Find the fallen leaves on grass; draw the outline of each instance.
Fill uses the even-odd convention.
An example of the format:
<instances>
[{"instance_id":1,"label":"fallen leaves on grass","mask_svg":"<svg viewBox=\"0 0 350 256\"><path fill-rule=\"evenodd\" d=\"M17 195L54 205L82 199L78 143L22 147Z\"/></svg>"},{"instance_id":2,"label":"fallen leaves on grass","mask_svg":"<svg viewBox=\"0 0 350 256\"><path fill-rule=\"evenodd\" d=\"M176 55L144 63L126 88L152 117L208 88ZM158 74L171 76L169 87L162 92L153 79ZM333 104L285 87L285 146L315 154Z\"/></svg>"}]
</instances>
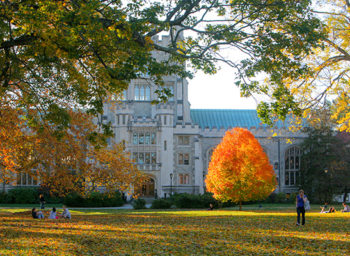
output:
<instances>
[{"instance_id":1,"label":"fallen leaves on grass","mask_svg":"<svg viewBox=\"0 0 350 256\"><path fill-rule=\"evenodd\" d=\"M295 227L296 213L260 212L241 212L224 210L222 211L146 211L108 212L102 216L99 211L97 216L92 213L79 215L75 214L72 220L34 220L29 216L0 214L0 255L125 255L232 255L238 253L242 255L322 255L326 253L330 255L350 255L350 214L340 213L330 214L308 213L305 227Z\"/></svg>"}]
</instances>

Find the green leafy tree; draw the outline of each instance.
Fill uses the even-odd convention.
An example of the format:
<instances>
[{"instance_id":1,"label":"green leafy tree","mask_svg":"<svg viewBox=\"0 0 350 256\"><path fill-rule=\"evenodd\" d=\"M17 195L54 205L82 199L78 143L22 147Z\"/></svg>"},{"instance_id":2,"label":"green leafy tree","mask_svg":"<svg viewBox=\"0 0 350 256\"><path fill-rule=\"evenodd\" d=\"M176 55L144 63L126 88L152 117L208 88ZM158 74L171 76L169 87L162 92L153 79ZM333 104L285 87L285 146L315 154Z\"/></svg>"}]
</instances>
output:
<instances>
[{"instance_id":1,"label":"green leafy tree","mask_svg":"<svg viewBox=\"0 0 350 256\"><path fill-rule=\"evenodd\" d=\"M350 153L348 149L349 141L346 136L346 134L337 134L332 123L330 115L330 110L317 110L313 111L313 116L317 125L311 126L305 129L308 134L301 146L303 154L302 156L301 173L301 184L311 198L316 201L325 202L331 202L334 195L342 193L346 191L350 184L349 172L350 168Z\"/></svg>"},{"instance_id":2,"label":"green leafy tree","mask_svg":"<svg viewBox=\"0 0 350 256\"><path fill-rule=\"evenodd\" d=\"M337 129L344 131L350 132L349 95L350 86L349 81L350 71L349 67L350 55L350 34L348 28L350 24L350 2L347 0L320 0L315 2L314 8L310 11L322 21L322 29L326 35L320 39L321 47L316 47L311 50L308 55L303 56L302 62L307 69L307 72L295 73L282 73L276 80L273 76L266 80L267 93L270 97L271 101L260 104L258 109L260 117L269 123L275 117L285 118L287 114L292 113L296 114L305 118L312 118L312 110L316 108L321 108L328 99L334 99L334 105L332 109L332 119L338 123Z\"/></svg>"},{"instance_id":3,"label":"green leafy tree","mask_svg":"<svg viewBox=\"0 0 350 256\"><path fill-rule=\"evenodd\" d=\"M161 86L162 76L176 74L182 77L191 77L192 73L185 69L186 63L191 61L193 70L202 70L207 73L216 73L216 62L224 62L236 69L240 86L244 96L265 91L253 77L260 73L269 74L272 79L277 81L288 73L294 76L305 73L307 69L301 63L301 59L315 47L321 35L318 31L319 21L310 15L310 0L291 1L287 0L182 0L157 2L140 0L125 1L117 0L102 1L68 0L55 1L51 0L32 1L18 0L2 0L0 6L0 96L9 94L21 99L19 107L29 109L35 107L41 111L41 116L37 121L46 119L50 122L60 123L65 127L69 122L65 104L79 108L84 108L94 114L102 112L103 101L111 94L119 94L128 87L129 80L146 77ZM236 51L242 56L240 61L223 57L219 50L224 47ZM171 40L168 45L156 38L166 32ZM167 57L159 61L154 58L153 51L163 52ZM164 99L170 94L167 90L159 90L160 98Z\"/></svg>"}]
</instances>

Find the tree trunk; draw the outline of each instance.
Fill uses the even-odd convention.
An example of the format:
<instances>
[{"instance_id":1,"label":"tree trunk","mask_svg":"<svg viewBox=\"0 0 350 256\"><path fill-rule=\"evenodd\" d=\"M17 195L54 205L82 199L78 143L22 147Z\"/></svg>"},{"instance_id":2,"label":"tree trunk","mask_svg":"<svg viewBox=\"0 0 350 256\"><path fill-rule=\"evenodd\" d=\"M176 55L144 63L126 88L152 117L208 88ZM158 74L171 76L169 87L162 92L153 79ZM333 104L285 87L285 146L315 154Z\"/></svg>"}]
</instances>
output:
<instances>
[{"instance_id":1,"label":"tree trunk","mask_svg":"<svg viewBox=\"0 0 350 256\"><path fill-rule=\"evenodd\" d=\"M239 209L241 212L242 208L242 202L240 200L239 205Z\"/></svg>"}]
</instances>

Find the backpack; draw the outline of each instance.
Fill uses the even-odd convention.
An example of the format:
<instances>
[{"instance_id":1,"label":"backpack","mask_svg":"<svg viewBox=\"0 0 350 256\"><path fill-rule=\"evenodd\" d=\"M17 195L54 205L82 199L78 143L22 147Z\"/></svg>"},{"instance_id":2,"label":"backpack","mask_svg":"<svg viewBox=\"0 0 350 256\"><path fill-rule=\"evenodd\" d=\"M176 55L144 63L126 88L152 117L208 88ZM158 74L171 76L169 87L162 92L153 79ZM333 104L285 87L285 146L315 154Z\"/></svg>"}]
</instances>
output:
<instances>
[{"instance_id":1,"label":"backpack","mask_svg":"<svg viewBox=\"0 0 350 256\"><path fill-rule=\"evenodd\" d=\"M311 209L309 200L307 199L304 204L304 207L306 211L309 211Z\"/></svg>"}]
</instances>

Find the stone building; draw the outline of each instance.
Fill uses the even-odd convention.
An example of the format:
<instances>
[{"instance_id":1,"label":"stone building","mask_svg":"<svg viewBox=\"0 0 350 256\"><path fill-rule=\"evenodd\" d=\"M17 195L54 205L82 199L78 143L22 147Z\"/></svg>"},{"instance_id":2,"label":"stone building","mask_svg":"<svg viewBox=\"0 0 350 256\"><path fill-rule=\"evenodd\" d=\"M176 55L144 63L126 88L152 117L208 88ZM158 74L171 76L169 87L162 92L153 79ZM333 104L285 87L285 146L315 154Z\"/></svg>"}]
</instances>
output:
<instances>
[{"instance_id":1,"label":"stone building","mask_svg":"<svg viewBox=\"0 0 350 256\"><path fill-rule=\"evenodd\" d=\"M305 135L289 132L288 126L281 122L271 132L271 128L262 125L255 110L190 109L190 104L188 100L188 83L185 79L175 76L164 77L166 87L172 91L173 97L166 103L154 105L150 103L157 97L155 91L158 87L145 78L132 81L123 96L121 102L114 105L108 104L104 105L104 115L102 119L111 122L115 133L115 142L123 142L137 163L139 168L151 177L151 183L143 185L142 192L144 196L164 197L172 193L203 193L205 189L204 181L212 151L220 141L227 130L236 127L243 127L249 129L258 139L268 155L271 163L274 167L278 181L277 191L289 193L295 191L300 163L300 152L298 146ZM168 37L164 36L157 42L166 44ZM278 136L271 136L276 132Z\"/></svg>"},{"instance_id":2,"label":"stone building","mask_svg":"<svg viewBox=\"0 0 350 256\"><path fill-rule=\"evenodd\" d=\"M236 127L243 127L249 129L258 139L268 155L271 163L274 167L278 181L277 191L289 193L296 190L296 185L300 161L300 153L298 145L306 135L289 132L288 126L280 121L272 132L270 127L262 125L255 110L190 109L190 104L188 100L188 80L175 76L164 77L166 87L170 89L173 95L167 103L154 105L150 102L158 97L155 91L158 87L145 79L132 80L121 101L117 103L106 103L104 107L104 114L101 119L105 122L111 122L115 133L114 142L124 142L127 150L138 164L138 168L148 174L151 178L151 182L143 186L142 190L143 196L156 197L163 197L173 193L203 193L205 189L204 181L212 151L220 141L227 130ZM17 184L21 186L32 185L34 181L27 176L18 178ZM160 38L153 38L160 44L168 44L168 35ZM166 58L166 55L155 52L154 55L159 59ZM287 143L288 138L292 143ZM274 133L278 135L272 137Z\"/></svg>"}]
</instances>

